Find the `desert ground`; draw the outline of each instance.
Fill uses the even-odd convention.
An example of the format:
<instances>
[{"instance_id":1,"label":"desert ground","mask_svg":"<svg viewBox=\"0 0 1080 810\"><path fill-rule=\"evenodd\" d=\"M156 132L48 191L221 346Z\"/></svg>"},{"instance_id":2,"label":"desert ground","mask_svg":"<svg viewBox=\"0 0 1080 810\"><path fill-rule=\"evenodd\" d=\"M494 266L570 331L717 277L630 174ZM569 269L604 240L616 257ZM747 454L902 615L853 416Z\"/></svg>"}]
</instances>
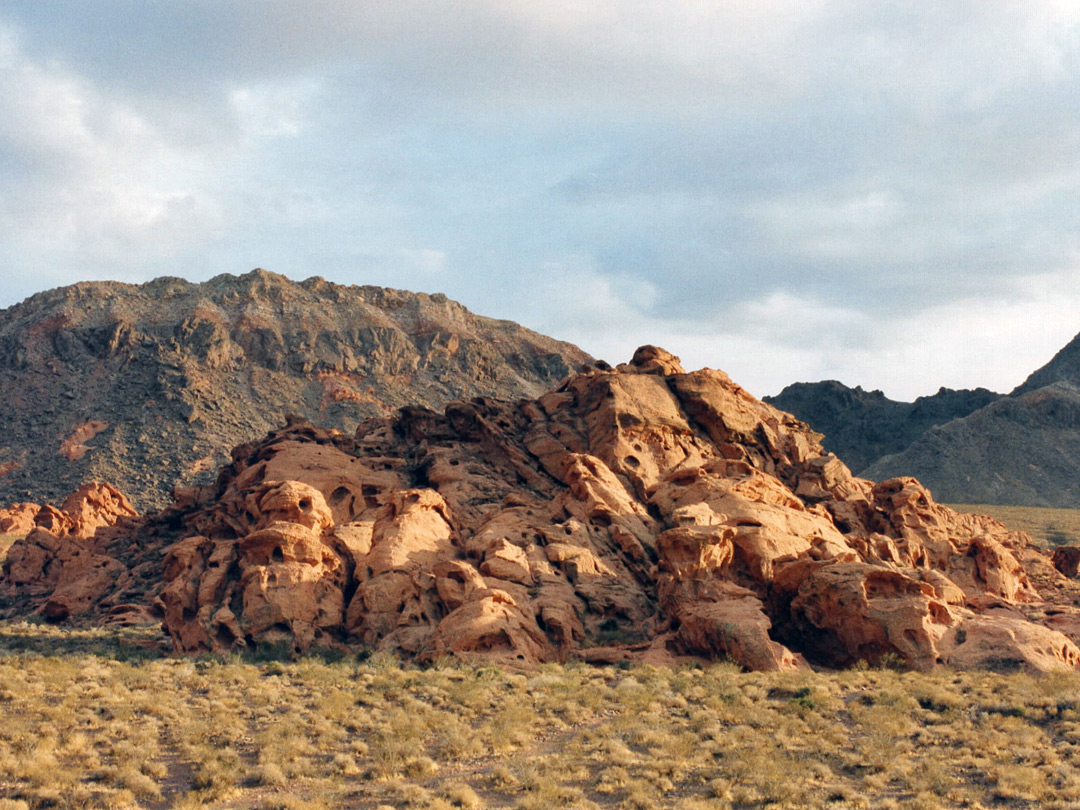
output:
<instances>
[{"instance_id":1,"label":"desert ground","mask_svg":"<svg viewBox=\"0 0 1080 810\"><path fill-rule=\"evenodd\" d=\"M0 628L0 808L332 808L797 808L1076 807L1080 799L1080 676L938 671L928 674L867 667L838 672L747 673L727 662L673 669L545 665L532 672L513 672L443 661L424 669L404 667L387 654L275 661L272 650L252 657L172 657L153 628L74 630L22 622Z\"/></svg>"}]
</instances>

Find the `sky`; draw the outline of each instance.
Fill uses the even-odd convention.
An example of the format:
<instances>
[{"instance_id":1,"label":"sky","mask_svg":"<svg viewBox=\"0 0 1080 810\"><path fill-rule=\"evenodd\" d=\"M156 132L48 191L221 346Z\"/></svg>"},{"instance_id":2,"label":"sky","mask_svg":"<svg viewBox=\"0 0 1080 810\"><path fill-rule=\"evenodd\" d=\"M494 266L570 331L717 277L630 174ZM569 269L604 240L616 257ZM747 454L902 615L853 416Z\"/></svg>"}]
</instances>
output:
<instances>
[{"instance_id":1,"label":"sky","mask_svg":"<svg viewBox=\"0 0 1080 810\"><path fill-rule=\"evenodd\" d=\"M40 290L85 280L140 282L165 274L197 281L260 267L290 276L444 293L480 314L514 320L617 364L640 344L655 343L681 356L686 368L720 367L759 397L791 382L833 379L907 400L947 387L1011 390L1080 331L1080 5L1072 0L839 1L719 0L304 0L157 0L5 0L0 6L0 308Z\"/></svg>"}]
</instances>

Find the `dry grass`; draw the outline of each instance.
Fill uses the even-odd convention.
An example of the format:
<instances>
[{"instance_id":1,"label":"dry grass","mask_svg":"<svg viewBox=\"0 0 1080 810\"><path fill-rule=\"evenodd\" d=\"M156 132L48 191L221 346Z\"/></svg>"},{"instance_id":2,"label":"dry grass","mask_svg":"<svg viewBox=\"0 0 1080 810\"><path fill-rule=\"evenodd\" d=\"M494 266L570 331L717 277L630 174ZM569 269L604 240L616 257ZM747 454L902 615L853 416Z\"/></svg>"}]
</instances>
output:
<instances>
[{"instance_id":1,"label":"dry grass","mask_svg":"<svg viewBox=\"0 0 1080 810\"><path fill-rule=\"evenodd\" d=\"M987 515L999 521L1011 530L1027 532L1039 545L1052 547L1058 545L1080 545L1080 510L1072 509L988 505L980 504L947 504L951 508L959 512Z\"/></svg>"},{"instance_id":2,"label":"dry grass","mask_svg":"<svg viewBox=\"0 0 1080 810\"><path fill-rule=\"evenodd\" d=\"M47 808L198 807L306 810L335 807L424 809L549 808L1059 808L1080 806L1080 675L1028 676L944 671L922 674L871 669L834 673L744 673L729 664L683 669L546 666L528 675L444 662L425 670L401 667L384 655L330 662L314 658L286 661L175 658L152 652L152 632L63 631L30 623L0 625L0 810ZM132 648L143 650L143 657L118 655Z\"/></svg>"}]
</instances>

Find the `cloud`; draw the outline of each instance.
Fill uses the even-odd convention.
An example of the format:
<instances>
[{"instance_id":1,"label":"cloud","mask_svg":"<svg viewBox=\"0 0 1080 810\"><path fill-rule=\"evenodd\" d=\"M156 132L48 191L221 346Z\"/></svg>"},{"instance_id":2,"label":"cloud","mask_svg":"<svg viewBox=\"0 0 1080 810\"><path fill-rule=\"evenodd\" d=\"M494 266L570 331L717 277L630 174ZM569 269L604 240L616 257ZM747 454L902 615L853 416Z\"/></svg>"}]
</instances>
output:
<instances>
[{"instance_id":1,"label":"cloud","mask_svg":"<svg viewBox=\"0 0 1080 810\"><path fill-rule=\"evenodd\" d=\"M3 61L0 79L0 149L11 170L0 197L0 225L11 264L37 258L36 272L56 261L55 278L76 272L77 262L108 265L123 273L140 257L169 253L198 234L206 238L220 225L222 216L215 203L198 185L212 169L206 156L170 143L136 111L112 100L84 78L58 64L33 60L22 51L11 31L4 31Z\"/></svg>"},{"instance_id":2,"label":"cloud","mask_svg":"<svg viewBox=\"0 0 1080 810\"><path fill-rule=\"evenodd\" d=\"M308 118L320 92L319 82L303 78L295 81L251 83L235 86L228 94L228 103L241 139L246 142L255 143L268 138L298 138L310 124Z\"/></svg>"},{"instance_id":3,"label":"cloud","mask_svg":"<svg viewBox=\"0 0 1080 810\"><path fill-rule=\"evenodd\" d=\"M60 13L50 4L17 0L0 10L0 164L8 181L0 191L0 259L18 281L3 291L6 305L40 287L90 276L141 279L164 273L200 278L260 265L293 275L445 292L484 314L514 318L618 361L644 342L661 343L692 365L719 365L759 394L823 374L901 394L927 393L942 384L1012 387L1016 362L1038 362L1044 343L1015 334L1014 324L1052 321L1054 340L1080 329L1080 303L1071 295L1053 296L1038 319L1039 285L1069 278L1080 243L1080 13L1068 0L865 3L848 0L744 3L544 0L392 3L266 2L72 4ZM1003 337L1039 348L1017 355Z\"/></svg>"},{"instance_id":4,"label":"cloud","mask_svg":"<svg viewBox=\"0 0 1080 810\"><path fill-rule=\"evenodd\" d=\"M997 298L977 297L938 301L918 311L898 310L883 317L778 290L702 317L658 316L647 312L658 292L649 284L629 285L617 277L606 276L584 257L573 257L534 276L522 296L534 303L514 316L536 329L563 336L612 363L626 362L641 342L658 344L680 356L686 368L719 367L757 396L776 393L789 382L834 379L869 390L881 389L891 398L908 401L941 388L985 387L1007 393L1048 360L1079 331L1075 316L1080 310L1080 254L1075 265L1066 271L1033 275L1014 284L1007 293Z\"/></svg>"}]
</instances>

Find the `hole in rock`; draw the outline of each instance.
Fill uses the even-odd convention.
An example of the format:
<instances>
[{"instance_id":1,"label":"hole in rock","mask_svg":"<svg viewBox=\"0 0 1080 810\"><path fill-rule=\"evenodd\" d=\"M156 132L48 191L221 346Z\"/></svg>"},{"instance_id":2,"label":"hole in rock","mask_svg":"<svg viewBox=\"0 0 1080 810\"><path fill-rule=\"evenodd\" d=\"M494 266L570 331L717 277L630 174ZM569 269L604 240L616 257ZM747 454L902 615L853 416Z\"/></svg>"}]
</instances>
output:
<instances>
[{"instance_id":1,"label":"hole in rock","mask_svg":"<svg viewBox=\"0 0 1080 810\"><path fill-rule=\"evenodd\" d=\"M276 562L284 562L284 557L282 549L280 546L275 546L272 552L271 559Z\"/></svg>"},{"instance_id":2,"label":"hole in rock","mask_svg":"<svg viewBox=\"0 0 1080 810\"><path fill-rule=\"evenodd\" d=\"M234 644L236 637L234 633L227 627L223 625L218 625L215 635L215 640L216 644L222 647L230 647Z\"/></svg>"}]
</instances>

